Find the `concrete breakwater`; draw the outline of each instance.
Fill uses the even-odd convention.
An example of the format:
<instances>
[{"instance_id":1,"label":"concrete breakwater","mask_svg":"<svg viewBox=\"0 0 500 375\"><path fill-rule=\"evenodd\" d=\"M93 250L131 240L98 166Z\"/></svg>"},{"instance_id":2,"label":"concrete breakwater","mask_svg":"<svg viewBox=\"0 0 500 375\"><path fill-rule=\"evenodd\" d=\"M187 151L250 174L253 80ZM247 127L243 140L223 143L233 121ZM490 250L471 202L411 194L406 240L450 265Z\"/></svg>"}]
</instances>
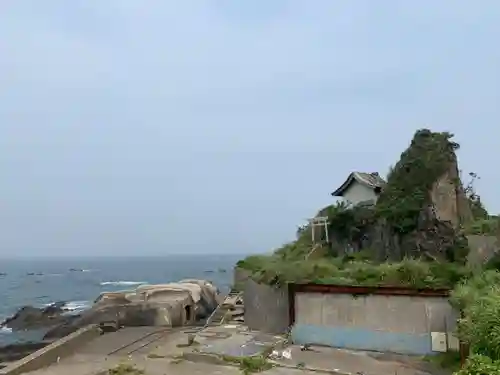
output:
<instances>
[{"instance_id":1,"label":"concrete breakwater","mask_svg":"<svg viewBox=\"0 0 500 375\"><path fill-rule=\"evenodd\" d=\"M43 347L51 344L56 340L71 334L90 325L98 325L113 322L117 327L150 326L175 327L194 324L198 321L208 318L218 305L219 299L217 288L209 282L204 280L188 279L173 283L140 286L135 289L116 292L106 292L101 294L90 309L75 315L68 315L63 307L63 302L42 308L27 306L22 308L14 315L3 322L0 326L14 330L48 329L42 341L37 343L26 343L0 348L0 362L9 362L18 360Z\"/></svg>"},{"instance_id":2,"label":"concrete breakwater","mask_svg":"<svg viewBox=\"0 0 500 375\"><path fill-rule=\"evenodd\" d=\"M81 357L85 363L89 357L96 358L96 364L100 361L108 362L121 358L129 358L133 356L144 356L166 341L174 339L178 340L181 335L183 341L195 334L208 327L216 327L223 323L234 324L242 323L243 307L241 293L230 292L225 298L217 295L218 306L204 325L200 322L184 321L183 325L176 327L172 325L129 327L116 327L116 331L107 333L97 324L92 324L82 328L21 359L11 363L5 364L4 368L0 369L0 375L15 375L28 372L56 367L60 364L75 363L76 368L81 368ZM108 298L117 298L117 295L102 296L99 301ZM176 297L175 301L184 300ZM165 291L165 285L160 288Z\"/></svg>"}]
</instances>

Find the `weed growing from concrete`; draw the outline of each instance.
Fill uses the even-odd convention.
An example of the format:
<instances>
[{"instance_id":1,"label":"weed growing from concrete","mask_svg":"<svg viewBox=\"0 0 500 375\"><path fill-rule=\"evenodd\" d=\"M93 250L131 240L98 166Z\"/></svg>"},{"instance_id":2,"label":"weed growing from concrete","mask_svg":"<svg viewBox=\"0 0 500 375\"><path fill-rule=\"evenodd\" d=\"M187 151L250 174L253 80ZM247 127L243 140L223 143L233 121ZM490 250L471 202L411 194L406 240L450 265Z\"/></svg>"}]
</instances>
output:
<instances>
[{"instance_id":1,"label":"weed growing from concrete","mask_svg":"<svg viewBox=\"0 0 500 375\"><path fill-rule=\"evenodd\" d=\"M157 359L164 358L167 356L163 355L162 355L154 353L151 353L146 356L151 359Z\"/></svg>"},{"instance_id":2,"label":"weed growing from concrete","mask_svg":"<svg viewBox=\"0 0 500 375\"><path fill-rule=\"evenodd\" d=\"M263 356L245 357L222 356L222 360L226 362L238 365L244 375L247 375L255 373L262 372L268 370L274 366Z\"/></svg>"},{"instance_id":3,"label":"weed growing from concrete","mask_svg":"<svg viewBox=\"0 0 500 375\"><path fill-rule=\"evenodd\" d=\"M132 365L133 364L121 363L115 367L108 370L108 374L111 375L144 375L144 370L139 369Z\"/></svg>"},{"instance_id":4,"label":"weed growing from concrete","mask_svg":"<svg viewBox=\"0 0 500 375\"><path fill-rule=\"evenodd\" d=\"M180 357L176 358L175 358L170 361L171 364L178 364L183 362L184 360L184 358Z\"/></svg>"}]
</instances>

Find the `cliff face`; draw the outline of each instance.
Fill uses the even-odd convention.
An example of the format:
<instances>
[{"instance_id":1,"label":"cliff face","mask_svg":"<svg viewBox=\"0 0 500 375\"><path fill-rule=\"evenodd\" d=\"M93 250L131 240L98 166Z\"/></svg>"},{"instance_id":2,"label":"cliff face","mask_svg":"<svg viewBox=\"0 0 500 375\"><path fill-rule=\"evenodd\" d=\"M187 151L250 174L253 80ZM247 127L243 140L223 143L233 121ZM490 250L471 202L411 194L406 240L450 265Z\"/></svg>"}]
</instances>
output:
<instances>
[{"instance_id":1,"label":"cliff face","mask_svg":"<svg viewBox=\"0 0 500 375\"><path fill-rule=\"evenodd\" d=\"M447 261L464 261L467 253L466 239L459 230L472 219L472 214L459 177L459 172L455 151L459 146L450 140L452 136L446 133L433 133L425 129L417 132L410 146L403 154L388 180L388 187L376 209L378 213L378 219L372 234L372 248L379 260L399 260L405 257Z\"/></svg>"},{"instance_id":2,"label":"cliff face","mask_svg":"<svg viewBox=\"0 0 500 375\"><path fill-rule=\"evenodd\" d=\"M379 261L398 261L405 258L426 259L435 261L462 262L466 260L468 250L467 241L462 233L464 227L468 227L472 219L471 208L461 183L456 153L459 145L451 140L453 136L448 133L432 132L426 128L416 132L409 146L389 174L386 184L375 206L360 205L351 207L340 202L320 210L317 216L328 217L328 246L325 242L321 252L312 251L312 228L306 225L299 233L298 240L282 248L279 252L285 258L307 259L311 254L321 256L324 252L341 256L366 249L366 255L374 258ZM322 226L314 227L315 242L327 240L325 230Z\"/></svg>"},{"instance_id":3,"label":"cliff face","mask_svg":"<svg viewBox=\"0 0 500 375\"><path fill-rule=\"evenodd\" d=\"M436 216L436 219L443 222L449 222L455 229L459 229L461 225L464 226L469 224L472 220L472 212L461 183L457 183L460 179L457 160L455 160L444 174L439 177L434 183L430 192L430 200Z\"/></svg>"}]
</instances>

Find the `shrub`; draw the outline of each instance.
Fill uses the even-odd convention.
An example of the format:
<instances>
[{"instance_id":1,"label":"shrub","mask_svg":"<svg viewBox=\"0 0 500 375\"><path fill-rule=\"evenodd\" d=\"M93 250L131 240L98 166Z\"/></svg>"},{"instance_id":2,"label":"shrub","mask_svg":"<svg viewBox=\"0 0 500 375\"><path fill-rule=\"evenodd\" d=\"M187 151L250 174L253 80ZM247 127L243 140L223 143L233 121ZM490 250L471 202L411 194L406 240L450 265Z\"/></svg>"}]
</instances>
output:
<instances>
[{"instance_id":1,"label":"shrub","mask_svg":"<svg viewBox=\"0 0 500 375\"><path fill-rule=\"evenodd\" d=\"M500 375L500 361L492 359L486 356L476 354L469 357L466 362L463 368L458 371L453 374L455 375Z\"/></svg>"},{"instance_id":2,"label":"shrub","mask_svg":"<svg viewBox=\"0 0 500 375\"><path fill-rule=\"evenodd\" d=\"M451 303L459 310L464 310L469 306L473 305L491 288L496 285L500 285L500 272L493 270L489 270L478 274L471 278L466 279L462 282L457 284L451 295Z\"/></svg>"},{"instance_id":3,"label":"shrub","mask_svg":"<svg viewBox=\"0 0 500 375\"><path fill-rule=\"evenodd\" d=\"M483 218L473 221L467 229L466 227L466 233L474 235L498 235L500 228L500 221L495 216L491 218Z\"/></svg>"},{"instance_id":4,"label":"shrub","mask_svg":"<svg viewBox=\"0 0 500 375\"><path fill-rule=\"evenodd\" d=\"M111 375L144 375L144 370L139 369L134 366L134 365L126 363L121 363L116 366L108 370L108 374Z\"/></svg>"},{"instance_id":5,"label":"shrub","mask_svg":"<svg viewBox=\"0 0 500 375\"><path fill-rule=\"evenodd\" d=\"M258 282L270 285L284 285L288 283L306 283L310 282L324 284L356 285L371 286L387 285L396 286L400 285L409 287L420 288L432 287L437 288L452 288L460 280L469 275L469 271L464 267L455 264L439 263L431 263L418 260L406 259L400 262L388 263L376 263L370 260L368 254L362 253L335 258L331 257L316 259L285 261L275 256L268 256L266 261L262 263L259 269L254 269L252 277Z\"/></svg>"},{"instance_id":6,"label":"shrub","mask_svg":"<svg viewBox=\"0 0 500 375\"><path fill-rule=\"evenodd\" d=\"M229 363L237 364L244 375L248 375L250 374L262 372L270 369L274 366L267 360L267 358L263 356L246 357L242 357L224 356L223 355L222 360Z\"/></svg>"},{"instance_id":7,"label":"shrub","mask_svg":"<svg viewBox=\"0 0 500 375\"><path fill-rule=\"evenodd\" d=\"M237 267L251 271L255 271L259 269L268 262L269 256L263 255L253 255L245 258L237 262Z\"/></svg>"},{"instance_id":8,"label":"shrub","mask_svg":"<svg viewBox=\"0 0 500 375\"><path fill-rule=\"evenodd\" d=\"M464 318L459 320L458 331L459 337L470 344L472 352L476 354L486 355L495 360L500 360L500 285L492 285L489 289L485 290L483 295L475 296L474 302L466 306L464 310Z\"/></svg>"}]
</instances>

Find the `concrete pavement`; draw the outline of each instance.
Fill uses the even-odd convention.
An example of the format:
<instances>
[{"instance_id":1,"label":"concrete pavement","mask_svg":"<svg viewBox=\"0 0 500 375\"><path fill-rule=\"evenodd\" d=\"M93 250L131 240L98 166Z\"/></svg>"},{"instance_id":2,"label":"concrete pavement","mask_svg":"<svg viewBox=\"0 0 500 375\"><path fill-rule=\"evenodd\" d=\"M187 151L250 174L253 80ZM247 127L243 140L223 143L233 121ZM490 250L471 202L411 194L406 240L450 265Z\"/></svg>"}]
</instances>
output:
<instances>
[{"instance_id":1,"label":"concrete pavement","mask_svg":"<svg viewBox=\"0 0 500 375\"><path fill-rule=\"evenodd\" d=\"M257 355L267 355L273 348L279 352L283 350L284 338L250 331L244 326L224 325L208 328L199 332L193 345L187 346L189 328L169 330L159 334L158 328L144 327L133 329L127 328L121 331L101 336L85 346L74 355L63 359L58 363L46 368L29 373L33 375L105 375L108 369L124 362L133 364L137 368L145 370L145 375L241 375L242 371L236 365L229 363L225 357L245 357ZM291 353L291 358L272 360L274 367L262 373L264 375L309 375L323 373L342 375L443 375L440 371L425 371L394 357L375 356L367 352L353 351L322 347L313 347L308 351L301 351L299 346L292 345L287 348Z\"/></svg>"}]
</instances>

